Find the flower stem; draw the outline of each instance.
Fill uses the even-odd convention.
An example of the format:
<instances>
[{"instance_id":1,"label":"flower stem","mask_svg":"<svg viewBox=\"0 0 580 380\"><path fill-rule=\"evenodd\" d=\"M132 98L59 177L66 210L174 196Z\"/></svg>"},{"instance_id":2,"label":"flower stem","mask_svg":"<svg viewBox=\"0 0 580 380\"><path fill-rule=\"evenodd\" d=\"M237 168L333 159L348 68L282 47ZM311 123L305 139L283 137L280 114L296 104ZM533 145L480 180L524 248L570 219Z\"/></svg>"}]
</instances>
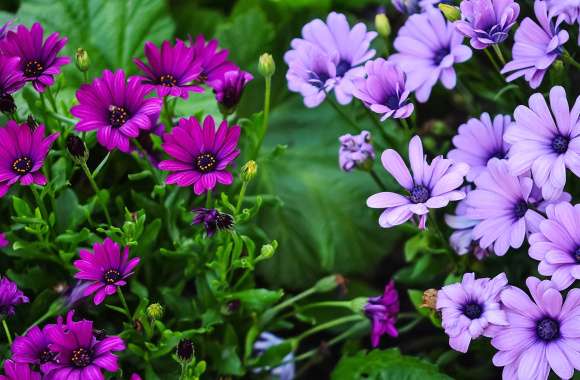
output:
<instances>
[{"instance_id":1,"label":"flower stem","mask_svg":"<svg viewBox=\"0 0 580 380\"><path fill-rule=\"evenodd\" d=\"M206 209L210 209L212 204L212 192L211 190L207 190L206 197L205 207Z\"/></svg>"},{"instance_id":2,"label":"flower stem","mask_svg":"<svg viewBox=\"0 0 580 380\"><path fill-rule=\"evenodd\" d=\"M133 322L132 316L129 309L128 305L121 289L121 287L117 287L117 294L125 311L125 313L131 323Z\"/></svg>"},{"instance_id":3,"label":"flower stem","mask_svg":"<svg viewBox=\"0 0 580 380\"><path fill-rule=\"evenodd\" d=\"M423 316L419 315L414 318L411 321L400 328L397 329L400 335L407 332L410 331L416 326L423 320Z\"/></svg>"},{"instance_id":4,"label":"flower stem","mask_svg":"<svg viewBox=\"0 0 580 380\"><path fill-rule=\"evenodd\" d=\"M111 219L106 202L101 196L100 190L94 179L92 174L85 161L80 164L82 169L90 183L92 188L100 202L103 208L109 226L112 226L112 222Z\"/></svg>"},{"instance_id":5,"label":"flower stem","mask_svg":"<svg viewBox=\"0 0 580 380\"><path fill-rule=\"evenodd\" d=\"M376 172L373 168L369 172L374 181L378 186L381 190L386 191L386 187L382 181L381 181Z\"/></svg>"},{"instance_id":6,"label":"flower stem","mask_svg":"<svg viewBox=\"0 0 580 380\"><path fill-rule=\"evenodd\" d=\"M262 315L261 322L262 326L266 325L278 312L291 305L317 292L315 288L312 287L302 292L295 296L288 299L273 307L268 310Z\"/></svg>"},{"instance_id":7,"label":"flower stem","mask_svg":"<svg viewBox=\"0 0 580 380\"><path fill-rule=\"evenodd\" d=\"M482 50L486 53L486 54L494 67L499 74L503 82L503 75L501 74L501 70L495 59L491 53L488 48Z\"/></svg>"},{"instance_id":8,"label":"flower stem","mask_svg":"<svg viewBox=\"0 0 580 380\"><path fill-rule=\"evenodd\" d=\"M45 205L40 196L40 195L34 186L32 185L30 188L32 192L36 202L40 210L41 214L43 218L48 224L48 213Z\"/></svg>"},{"instance_id":9,"label":"flower stem","mask_svg":"<svg viewBox=\"0 0 580 380\"><path fill-rule=\"evenodd\" d=\"M504 64L505 66L506 62L504 58L500 48L498 44L492 44L493 48L500 62L501 62L503 66Z\"/></svg>"},{"instance_id":10,"label":"flower stem","mask_svg":"<svg viewBox=\"0 0 580 380\"><path fill-rule=\"evenodd\" d=\"M271 76L267 76L265 79L265 89L264 104L263 121L262 126L259 137L253 157L254 159L258 157L264 139L267 132L269 119L271 96Z\"/></svg>"},{"instance_id":11,"label":"flower stem","mask_svg":"<svg viewBox=\"0 0 580 380\"><path fill-rule=\"evenodd\" d=\"M10 331L6 321L6 319L2 319L2 323L9 345L12 345L12 339Z\"/></svg>"},{"instance_id":12,"label":"flower stem","mask_svg":"<svg viewBox=\"0 0 580 380\"><path fill-rule=\"evenodd\" d=\"M364 107L364 108L367 114L372 121L375 126L379 131L384 141L392 147L396 147L397 145L395 141L384 131L383 126L375 116L370 109L365 106Z\"/></svg>"},{"instance_id":13,"label":"flower stem","mask_svg":"<svg viewBox=\"0 0 580 380\"><path fill-rule=\"evenodd\" d=\"M238 198L237 204L235 210L235 215L236 215L240 212L245 195L248 183L247 181L243 181Z\"/></svg>"},{"instance_id":14,"label":"flower stem","mask_svg":"<svg viewBox=\"0 0 580 380\"><path fill-rule=\"evenodd\" d=\"M324 308L331 307L346 308L351 309L353 304L349 301L324 301L322 302L318 302L310 304L300 307L300 310L305 310L315 308Z\"/></svg>"},{"instance_id":15,"label":"flower stem","mask_svg":"<svg viewBox=\"0 0 580 380\"><path fill-rule=\"evenodd\" d=\"M357 133L361 133L361 129L336 103L330 96L326 96L329 102L334 109L344 120L348 122L348 123Z\"/></svg>"},{"instance_id":16,"label":"flower stem","mask_svg":"<svg viewBox=\"0 0 580 380\"><path fill-rule=\"evenodd\" d=\"M83 79L84 83L88 84L89 82L89 80L88 71L83 71Z\"/></svg>"},{"instance_id":17,"label":"flower stem","mask_svg":"<svg viewBox=\"0 0 580 380\"><path fill-rule=\"evenodd\" d=\"M135 146L139 151L143 157L142 158L146 161L148 166L149 166L151 173L154 178L155 182L157 185L161 185L161 181L158 175L157 170L148 158L148 153L143 147L137 139L133 139L132 141Z\"/></svg>"},{"instance_id":18,"label":"flower stem","mask_svg":"<svg viewBox=\"0 0 580 380\"><path fill-rule=\"evenodd\" d=\"M572 57L568 51L564 50L562 57L563 61L569 65L575 67L576 69L580 69L580 63L579 63Z\"/></svg>"},{"instance_id":19,"label":"flower stem","mask_svg":"<svg viewBox=\"0 0 580 380\"><path fill-rule=\"evenodd\" d=\"M350 315L332 320L328 322L318 325L306 331L300 335L295 339L298 341L302 340L305 338L318 332L338 326L347 323L361 320L365 317L358 315Z\"/></svg>"}]
</instances>

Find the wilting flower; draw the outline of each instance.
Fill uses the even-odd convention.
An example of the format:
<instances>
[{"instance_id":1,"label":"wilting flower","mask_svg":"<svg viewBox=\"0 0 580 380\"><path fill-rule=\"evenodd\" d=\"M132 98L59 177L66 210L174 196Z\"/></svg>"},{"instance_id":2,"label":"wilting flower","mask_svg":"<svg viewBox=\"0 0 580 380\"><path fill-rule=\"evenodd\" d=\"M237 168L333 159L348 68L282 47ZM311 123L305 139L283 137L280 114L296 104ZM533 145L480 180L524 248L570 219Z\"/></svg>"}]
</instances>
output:
<instances>
[{"instance_id":1,"label":"wilting flower","mask_svg":"<svg viewBox=\"0 0 580 380\"><path fill-rule=\"evenodd\" d=\"M234 226L234 221L232 216L226 213L222 213L215 209L200 208L196 208L191 211L197 214L194 217L192 224L204 224L204 226L207 236L210 237L214 235L216 231L230 229Z\"/></svg>"},{"instance_id":2,"label":"wilting flower","mask_svg":"<svg viewBox=\"0 0 580 380\"><path fill-rule=\"evenodd\" d=\"M455 22L455 25L458 30L470 39L471 46L476 49L484 49L492 45L501 43L507 39L511 27L516 23L520 9L519 4L511 0L463 0L460 5L461 10L462 20Z\"/></svg>"},{"instance_id":3,"label":"wilting flower","mask_svg":"<svg viewBox=\"0 0 580 380\"><path fill-rule=\"evenodd\" d=\"M20 58L0 55L0 98L11 94L17 91L25 85L26 81L20 68Z\"/></svg>"},{"instance_id":4,"label":"wilting flower","mask_svg":"<svg viewBox=\"0 0 580 380\"><path fill-rule=\"evenodd\" d=\"M0 233L0 248L4 248L8 246L9 246L10 243L8 239L7 238L5 233Z\"/></svg>"},{"instance_id":5,"label":"wilting flower","mask_svg":"<svg viewBox=\"0 0 580 380\"><path fill-rule=\"evenodd\" d=\"M419 13L421 10L419 6L419 0L391 0L391 1L393 5L399 12L403 14L410 15L415 13Z\"/></svg>"},{"instance_id":6,"label":"wilting flower","mask_svg":"<svg viewBox=\"0 0 580 380\"><path fill-rule=\"evenodd\" d=\"M365 105L373 111L381 115L381 122L390 117L397 118L407 118L413 113L414 105L407 100L410 93L405 87L405 74L393 63L379 58L372 61L368 61L364 66L366 78L357 78L353 80L355 85L353 95L363 101Z\"/></svg>"},{"instance_id":7,"label":"wilting flower","mask_svg":"<svg viewBox=\"0 0 580 380\"><path fill-rule=\"evenodd\" d=\"M4 196L12 185L18 182L22 185L27 186L34 184L43 186L46 185L46 178L40 171L50 148L59 135L59 132L46 137L44 125L40 125L34 130L27 124L18 125L15 121L9 120L4 128L0 128L0 197Z\"/></svg>"},{"instance_id":8,"label":"wilting flower","mask_svg":"<svg viewBox=\"0 0 580 380\"><path fill-rule=\"evenodd\" d=\"M406 89L414 92L418 101L424 102L428 100L433 86L440 80L444 87L451 90L456 84L456 75L453 64L464 62L471 58L472 52L470 48L461 44L464 38L462 34L458 32L453 24L446 21L441 12L437 11L430 11L426 13L411 15L399 32L394 42L394 46L399 52L390 56L389 60L397 63L407 76Z\"/></svg>"},{"instance_id":9,"label":"wilting flower","mask_svg":"<svg viewBox=\"0 0 580 380\"><path fill-rule=\"evenodd\" d=\"M564 30L559 30L559 23L555 23L549 15L545 1L538 0L534 2L534 9L538 24L528 17L524 19L515 34L515 41L512 51L512 61L508 62L501 71L502 74L513 72L505 79L509 82L523 76L529 84L531 88L537 88L542 82L544 75L552 64L562 53L563 49L562 45L568 41L569 37L568 33Z\"/></svg>"},{"instance_id":10,"label":"wilting flower","mask_svg":"<svg viewBox=\"0 0 580 380\"><path fill-rule=\"evenodd\" d=\"M174 159L162 161L159 165L160 169L173 172L166 179L166 184L176 184L183 187L192 186L196 195L201 194L206 191L212 191L217 182L229 186L233 181L233 175L225 170L240 153L237 147L240 131L239 126L228 127L228 123L224 120L216 131L214 119L208 115L203 122L203 128L194 117L179 120L179 124L168 134L164 135L163 149Z\"/></svg>"},{"instance_id":11,"label":"wilting flower","mask_svg":"<svg viewBox=\"0 0 580 380\"><path fill-rule=\"evenodd\" d=\"M479 119L475 118L469 119L466 124L462 124L458 130L458 134L452 139L455 148L448 153L447 157L455 162L463 162L469 165L470 169L466 177L468 181L472 181L485 170L488 162L493 158L504 159L509 149L509 144L504 142L504 132L511 123L511 117L507 115L498 115L494 117L493 121L488 113L483 113Z\"/></svg>"},{"instance_id":12,"label":"wilting flower","mask_svg":"<svg viewBox=\"0 0 580 380\"><path fill-rule=\"evenodd\" d=\"M339 164L341 169L346 172L350 172L357 167L365 167L372 164L375 158L375 153L371 141L371 134L367 131L363 131L358 135L345 134L339 138L340 143L339 154Z\"/></svg>"},{"instance_id":13,"label":"wilting flower","mask_svg":"<svg viewBox=\"0 0 580 380\"><path fill-rule=\"evenodd\" d=\"M194 51L178 39L173 47L169 41L164 41L160 49L151 42L145 43L145 54L148 64L136 58L135 63L143 73L142 79L142 83L152 86L157 91L157 95L161 97L168 96L178 96L184 99L188 98L189 92L203 92L203 88L192 84L192 82L198 79L201 73L201 62L194 61Z\"/></svg>"},{"instance_id":14,"label":"wilting flower","mask_svg":"<svg viewBox=\"0 0 580 380\"><path fill-rule=\"evenodd\" d=\"M107 237L102 244L96 243L93 246L93 252L81 248L79 254L82 259L74 261L74 265L78 270L74 277L81 280L92 282L91 285L86 288L84 292L84 296L89 296L95 292L94 303L97 305L101 304L106 297L115 293L118 287L126 285L126 279L133 274L133 269L140 263L140 258L136 257L129 260L129 248L125 247L122 253L119 245Z\"/></svg>"},{"instance_id":15,"label":"wilting flower","mask_svg":"<svg viewBox=\"0 0 580 380\"><path fill-rule=\"evenodd\" d=\"M227 60L228 52L226 49L218 50L218 41L214 39L210 40L206 43L203 35L199 35L194 39L189 35L190 47L193 53L193 59L196 64L200 63L201 72L197 79L198 81L210 83L223 77L226 72L238 69L236 65Z\"/></svg>"},{"instance_id":16,"label":"wilting flower","mask_svg":"<svg viewBox=\"0 0 580 380\"><path fill-rule=\"evenodd\" d=\"M67 38L59 39L59 33L52 34L43 42L43 28L39 23L35 23L30 30L23 25L19 25L16 31L9 31L4 39L0 40L0 51L3 55L20 58L20 69L27 81L31 81L35 89L39 92L43 92L47 86L51 86L54 82L54 75L59 74L61 66L67 64L71 61L69 57L58 57L57 55L67 43Z\"/></svg>"},{"instance_id":17,"label":"wilting flower","mask_svg":"<svg viewBox=\"0 0 580 380\"><path fill-rule=\"evenodd\" d=\"M398 313L399 313L399 297L393 281L391 280L386 286L383 295L368 298L366 305L364 307L364 313L372 321L371 343L373 347L377 347L380 342L380 338L385 334L395 338L399 335L395 325Z\"/></svg>"},{"instance_id":18,"label":"wilting flower","mask_svg":"<svg viewBox=\"0 0 580 380\"><path fill-rule=\"evenodd\" d=\"M441 156L436 157L429 165L424 155L421 139L416 135L409 143L409 157L413 178L399 153L391 149L384 151L381 158L384 167L408 193L406 196L390 192L382 192L373 195L367 199L367 207L385 209L379 219L379 224L384 228L389 228L404 223L415 215L419 215L419 228L424 229L426 224L427 215L430 208L443 208L451 201L462 200L465 196L465 192L457 189L463 184L464 178L470 167L462 162L454 164L451 160L445 159Z\"/></svg>"},{"instance_id":19,"label":"wilting flower","mask_svg":"<svg viewBox=\"0 0 580 380\"><path fill-rule=\"evenodd\" d=\"M566 168L572 170L576 176L580 176L580 97L577 98L571 111L568 103L565 91L562 86L554 86L550 92L550 108L541 93L533 94L529 100L529 107L522 105L517 107L514 113L515 123L506 131L505 140L512 144L509 153L509 168L513 174L520 175L531 170L534 181L541 188L544 198L552 199L561 195L566 182Z\"/></svg>"},{"instance_id":20,"label":"wilting flower","mask_svg":"<svg viewBox=\"0 0 580 380\"><path fill-rule=\"evenodd\" d=\"M0 318L5 317L12 317L15 313L15 306L29 302L29 298L24 295L23 292L18 289L16 284L5 277L1 277L0 280Z\"/></svg>"},{"instance_id":21,"label":"wilting flower","mask_svg":"<svg viewBox=\"0 0 580 380\"><path fill-rule=\"evenodd\" d=\"M529 255L540 262L538 269L539 273L545 276L551 276L552 281L558 289L566 289L576 280L580 280L580 205L573 206L569 203L563 202L556 205L549 205L546 210L548 218L540 223L540 232L531 235L529 239L530 246Z\"/></svg>"},{"instance_id":22,"label":"wilting flower","mask_svg":"<svg viewBox=\"0 0 580 380\"><path fill-rule=\"evenodd\" d=\"M11 347L12 353L12 360L18 363L23 363L37 365L44 371L50 368L50 363L54 361L56 354L49 349L50 342L46 335L47 326L41 329L37 326L33 326L25 335L16 337Z\"/></svg>"},{"instance_id":23,"label":"wilting flower","mask_svg":"<svg viewBox=\"0 0 580 380\"><path fill-rule=\"evenodd\" d=\"M130 152L130 140L138 137L141 130L150 130L155 126L162 107L162 100L158 98L145 98L149 91L148 86L142 84L138 77L129 77L126 82L124 70L113 72L105 70L101 78L96 78L92 84L83 84L76 94L79 104L71 108L71 113L80 119L76 126L76 130L81 132L97 130L97 141L108 150L118 149L126 153Z\"/></svg>"},{"instance_id":24,"label":"wilting flower","mask_svg":"<svg viewBox=\"0 0 580 380\"><path fill-rule=\"evenodd\" d=\"M500 328L490 342L498 351L493 358L494 366L503 367L503 379L528 379L547 380L551 369L562 379L570 379L574 374L574 368L580 369L580 336L578 332L580 319L580 289L572 289L564 300L562 295L550 281L542 281L533 277L529 277L526 282L532 296L532 301L525 292L518 288L511 286L505 289L500 296L509 324Z\"/></svg>"},{"instance_id":25,"label":"wilting flower","mask_svg":"<svg viewBox=\"0 0 580 380\"><path fill-rule=\"evenodd\" d=\"M114 373L119 370L118 357L112 352L125 350L125 345L122 339L116 336L105 336L102 340L98 340L93 333L93 322L87 320L73 321L73 311L67 314L66 324L60 318L56 325L50 325L46 327L46 334L51 342L50 348L56 355L57 359L45 373L47 379L61 380L70 379L103 379L102 369Z\"/></svg>"},{"instance_id":26,"label":"wilting flower","mask_svg":"<svg viewBox=\"0 0 580 380\"><path fill-rule=\"evenodd\" d=\"M241 99L241 97L246 86L254 78L251 74L240 69L236 69L225 73L219 78L208 84L213 88L216 95L216 99L218 103L226 112L231 113L236 107Z\"/></svg>"},{"instance_id":27,"label":"wilting flower","mask_svg":"<svg viewBox=\"0 0 580 380\"><path fill-rule=\"evenodd\" d=\"M437 310L441 311L442 317L442 325L449 338L449 344L454 350L464 353L468 350L471 340L482 336L492 336L492 326L504 326L508 324L505 312L501 310L500 299L500 293L506 286L508 282L504 272L491 279L487 278L475 279L474 273L465 273L461 282L445 286L437 292Z\"/></svg>"},{"instance_id":28,"label":"wilting flower","mask_svg":"<svg viewBox=\"0 0 580 380\"><path fill-rule=\"evenodd\" d=\"M4 369L5 375L0 375L0 380L42 380L41 374L32 370L28 364L20 363L16 363L11 360L6 360L4 363Z\"/></svg>"},{"instance_id":29,"label":"wilting flower","mask_svg":"<svg viewBox=\"0 0 580 380\"><path fill-rule=\"evenodd\" d=\"M269 372L271 374L278 380L293 380L295 377L295 370L294 355L291 351L283 358L282 362L283 364L272 369L268 368L258 368L254 369L255 373ZM256 355L260 356L270 348L279 345L284 342L284 340L269 332L262 332L254 344L253 348Z\"/></svg>"}]
</instances>

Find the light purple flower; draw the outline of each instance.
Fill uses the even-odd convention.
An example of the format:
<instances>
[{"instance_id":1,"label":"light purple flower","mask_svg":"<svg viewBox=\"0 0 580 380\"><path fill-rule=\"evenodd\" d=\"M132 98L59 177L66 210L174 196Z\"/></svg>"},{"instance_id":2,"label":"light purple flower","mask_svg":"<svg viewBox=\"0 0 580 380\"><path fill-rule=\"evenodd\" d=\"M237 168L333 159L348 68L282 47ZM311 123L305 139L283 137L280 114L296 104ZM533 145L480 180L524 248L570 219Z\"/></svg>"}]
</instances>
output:
<instances>
[{"instance_id":1,"label":"light purple flower","mask_svg":"<svg viewBox=\"0 0 580 380\"><path fill-rule=\"evenodd\" d=\"M414 92L418 102L427 102L434 85L439 81L448 89L454 88L456 84L456 75L453 64L464 62L471 58L472 52L470 48L462 44L464 38L462 34L458 32L453 24L446 21L441 12L437 11L429 11L424 13L411 15L399 32L394 42L394 46L398 52L390 56L389 60L397 63L407 76L406 89Z\"/></svg>"},{"instance_id":2,"label":"light purple flower","mask_svg":"<svg viewBox=\"0 0 580 380\"><path fill-rule=\"evenodd\" d=\"M0 280L0 318L10 317L14 316L15 312L15 306L29 302L29 298L24 295L22 291L19 290L16 284L5 277L1 277Z\"/></svg>"},{"instance_id":3,"label":"light purple flower","mask_svg":"<svg viewBox=\"0 0 580 380\"><path fill-rule=\"evenodd\" d=\"M12 352L12 360L18 363L23 363L37 365L44 371L50 367L50 363L54 361L56 354L49 349L50 342L46 335L47 326L41 329L37 326L33 326L25 335L16 337L11 348Z\"/></svg>"},{"instance_id":4,"label":"light purple flower","mask_svg":"<svg viewBox=\"0 0 580 380\"><path fill-rule=\"evenodd\" d=\"M419 0L391 0L392 3L395 8L401 13L406 15L410 15L415 13L419 13L421 11L419 5Z\"/></svg>"},{"instance_id":5,"label":"light purple flower","mask_svg":"<svg viewBox=\"0 0 580 380\"><path fill-rule=\"evenodd\" d=\"M8 239L7 238L5 233L0 233L0 248L4 248L8 246L9 246L10 243Z\"/></svg>"},{"instance_id":6,"label":"light purple flower","mask_svg":"<svg viewBox=\"0 0 580 380\"><path fill-rule=\"evenodd\" d=\"M6 360L4 363L4 369L5 375L0 375L0 380L41 380L42 378L41 374L32 370L28 364L20 363L16 363L11 360Z\"/></svg>"},{"instance_id":7,"label":"light purple flower","mask_svg":"<svg viewBox=\"0 0 580 380\"><path fill-rule=\"evenodd\" d=\"M279 380L293 380L295 377L295 371L294 354L291 352L286 355L283 359L284 364L271 368L264 367L253 369L254 373L259 373L268 372L274 376ZM253 349L257 358L269 349L275 346L282 344L285 340L269 332L262 332L254 344Z\"/></svg>"},{"instance_id":8,"label":"light purple flower","mask_svg":"<svg viewBox=\"0 0 580 380\"><path fill-rule=\"evenodd\" d=\"M505 313L501 308L499 297L501 292L506 286L508 282L504 272L491 279L487 278L475 279L474 273L465 273L461 282L445 286L437 292L437 310L441 312L442 318L442 326L449 337L449 344L454 350L464 353L468 350L471 340L483 335L489 337L493 335L492 326L504 326L508 324Z\"/></svg>"},{"instance_id":9,"label":"light purple flower","mask_svg":"<svg viewBox=\"0 0 580 380\"><path fill-rule=\"evenodd\" d=\"M370 163L375 159L375 153L371 141L371 134L367 131L363 131L358 135L345 134L339 138L340 143L339 154L339 165L341 169L346 172L350 172L357 167L365 167L365 164Z\"/></svg>"},{"instance_id":10,"label":"light purple flower","mask_svg":"<svg viewBox=\"0 0 580 380\"><path fill-rule=\"evenodd\" d=\"M367 199L367 207L385 209L379 219L379 224L384 228L389 228L404 223L415 215L419 217L419 228L424 229L428 213L430 208L443 208L451 201L457 201L465 198L465 192L457 189L463 184L464 178L470 167L462 162L454 164L452 160L445 159L441 156L435 157L429 165L423 152L423 147L420 137L414 136L409 143L409 157L413 178L399 153L391 149L384 151L381 158L384 167L408 193L406 196L390 192L382 192L373 195Z\"/></svg>"},{"instance_id":11,"label":"light purple flower","mask_svg":"<svg viewBox=\"0 0 580 380\"><path fill-rule=\"evenodd\" d=\"M488 113L483 113L480 118L472 118L468 120L466 124L462 124L458 130L458 134L452 139L455 148L448 153L447 157L456 162L464 162L470 166L470 170L467 176L467 181L472 181L484 171L490 159L495 158L504 159L509 149L509 144L504 142L504 133L511 122L511 117L506 115L498 115L494 117L493 121Z\"/></svg>"},{"instance_id":12,"label":"light purple flower","mask_svg":"<svg viewBox=\"0 0 580 380\"><path fill-rule=\"evenodd\" d=\"M380 338L386 334L392 337L398 337L398 332L395 325L400 308L399 297L398 293L395 287L394 281L391 280L386 286L382 295L368 298L366 305L364 307L364 314L370 319L372 324L371 339L371 343L373 347L378 347L380 343Z\"/></svg>"},{"instance_id":13,"label":"light purple flower","mask_svg":"<svg viewBox=\"0 0 580 380\"><path fill-rule=\"evenodd\" d=\"M563 21L569 24L573 24L576 22L580 23L580 0L546 0L549 15L558 17L556 23L559 23ZM580 45L580 36L579 34L578 45Z\"/></svg>"},{"instance_id":14,"label":"light purple flower","mask_svg":"<svg viewBox=\"0 0 580 380\"><path fill-rule=\"evenodd\" d=\"M530 276L526 282L532 296L532 301L524 291L512 286L508 287L501 293L500 297L510 325L499 327L490 343L498 350L493 359L494 366L503 367L503 380L547 380L551 369L562 379L570 379L574 374L574 369L580 370L580 289L572 289L564 300L562 295L551 281L542 281Z\"/></svg>"},{"instance_id":15,"label":"light purple flower","mask_svg":"<svg viewBox=\"0 0 580 380\"><path fill-rule=\"evenodd\" d=\"M534 4L534 9L538 24L528 17L524 19L515 34L515 41L512 51L512 60L505 65L501 71L502 74L511 73L506 79L509 82L523 76L532 89L538 88L541 83L545 74L554 61L562 54L563 49L562 45L568 41L569 37L568 33L564 30L559 30L559 22L554 22L548 14L547 6L545 1L537 0Z\"/></svg>"},{"instance_id":16,"label":"light purple flower","mask_svg":"<svg viewBox=\"0 0 580 380\"><path fill-rule=\"evenodd\" d=\"M365 105L373 111L381 115L381 122L390 117L397 118L408 118L412 113L414 108L413 104L409 102L408 98L410 93L405 87L405 74L393 63L378 57L378 59L367 62L364 67L366 78L357 78L353 80L355 87L353 95L363 101Z\"/></svg>"},{"instance_id":17,"label":"light purple flower","mask_svg":"<svg viewBox=\"0 0 580 380\"><path fill-rule=\"evenodd\" d=\"M542 94L538 93L531 96L529 102L529 107L522 105L518 106L514 113L515 123L506 131L505 140L512 144L509 153L509 168L513 174L519 175L531 170L535 183L541 188L544 198L551 199L559 197L562 192L566 182L566 168L570 169L576 176L580 176L580 96L576 100L574 105L570 111L565 91L561 86L554 86L550 92L550 108L547 104Z\"/></svg>"}]
</instances>

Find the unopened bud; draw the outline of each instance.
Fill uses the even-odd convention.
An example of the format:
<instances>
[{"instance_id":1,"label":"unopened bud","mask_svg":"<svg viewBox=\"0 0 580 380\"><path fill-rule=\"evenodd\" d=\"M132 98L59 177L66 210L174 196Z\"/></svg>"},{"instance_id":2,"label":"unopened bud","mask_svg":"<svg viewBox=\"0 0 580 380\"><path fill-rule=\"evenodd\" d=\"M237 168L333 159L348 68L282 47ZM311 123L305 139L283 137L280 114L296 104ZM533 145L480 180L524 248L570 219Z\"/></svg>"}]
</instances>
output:
<instances>
[{"instance_id":1,"label":"unopened bud","mask_svg":"<svg viewBox=\"0 0 580 380\"><path fill-rule=\"evenodd\" d=\"M83 72L87 72L89 70L90 64L90 59L88 54L86 50L82 48L78 48L75 53L75 64L79 71Z\"/></svg>"},{"instance_id":2,"label":"unopened bud","mask_svg":"<svg viewBox=\"0 0 580 380\"><path fill-rule=\"evenodd\" d=\"M276 246L275 248L272 244L266 244L262 246L261 249L259 257L260 260L263 260L271 258L274 254L276 250Z\"/></svg>"},{"instance_id":3,"label":"unopened bud","mask_svg":"<svg viewBox=\"0 0 580 380\"><path fill-rule=\"evenodd\" d=\"M443 3L438 3L438 7L444 15L448 21L452 22L457 21L461 19L461 13L459 8L458 7Z\"/></svg>"},{"instance_id":4,"label":"unopened bud","mask_svg":"<svg viewBox=\"0 0 580 380\"><path fill-rule=\"evenodd\" d=\"M38 127L38 123L32 115L29 115L26 123L32 131L35 131Z\"/></svg>"},{"instance_id":5,"label":"unopened bud","mask_svg":"<svg viewBox=\"0 0 580 380\"><path fill-rule=\"evenodd\" d=\"M267 78L271 77L275 72L275 63L273 58L271 54L265 53L260 56L259 60L258 69L261 75Z\"/></svg>"},{"instance_id":6,"label":"unopened bud","mask_svg":"<svg viewBox=\"0 0 580 380\"><path fill-rule=\"evenodd\" d=\"M0 95L0 111L5 114L10 116L11 115L15 113L17 108L13 97L9 94L3 94L5 95Z\"/></svg>"},{"instance_id":7,"label":"unopened bud","mask_svg":"<svg viewBox=\"0 0 580 380\"><path fill-rule=\"evenodd\" d=\"M337 288L340 284L344 283L344 278L340 275L330 275L319 280L314 286L314 290L318 292L328 292Z\"/></svg>"},{"instance_id":8,"label":"unopened bud","mask_svg":"<svg viewBox=\"0 0 580 380\"><path fill-rule=\"evenodd\" d=\"M420 306L424 308L428 308L434 310L436 309L437 299L437 292L439 292L435 289L427 289L424 293L422 299L422 303Z\"/></svg>"},{"instance_id":9,"label":"unopened bud","mask_svg":"<svg viewBox=\"0 0 580 380\"><path fill-rule=\"evenodd\" d=\"M78 164L82 163L87 161L89 157L89 153L87 149L85 144L82 139L75 135L69 135L66 142L67 149L74 161Z\"/></svg>"},{"instance_id":10,"label":"unopened bud","mask_svg":"<svg viewBox=\"0 0 580 380\"><path fill-rule=\"evenodd\" d=\"M176 354L178 359L182 362L187 363L191 362L194 356L194 348L193 343L191 340L187 339L183 339L181 340L180 340L177 346Z\"/></svg>"},{"instance_id":11,"label":"unopened bud","mask_svg":"<svg viewBox=\"0 0 580 380\"><path fill-rule=\"evenodd\" d=\"M379 35L384 38L388 38L390 36L391 32L391 28L389 20L385 13L378 13L375 17L375 28Z\"/></svg>"},{"instance_id":12,"label":"unopened bud","mask_svg":"<svg viewBox=\"0 0 580 380\"><path fill-rule=\"evenodd\" d=\"M164 312L164 308L161 304L157 303L153 303L148 306L146 310L147 314L148 317L153 320L160 320L163 318Z\"/></svg>"},{"instance_id":13,"label":"unopened bud","mask_svg":"<svg viewBox=\"0 0 580 380\"><path fill-rule=\"evenodd\" d=\"M253 160L251 160L242 166L240 175L241 179L245 182L250 182L256 175L258 167L256 162Z\"/></svg>"}]
</instances>

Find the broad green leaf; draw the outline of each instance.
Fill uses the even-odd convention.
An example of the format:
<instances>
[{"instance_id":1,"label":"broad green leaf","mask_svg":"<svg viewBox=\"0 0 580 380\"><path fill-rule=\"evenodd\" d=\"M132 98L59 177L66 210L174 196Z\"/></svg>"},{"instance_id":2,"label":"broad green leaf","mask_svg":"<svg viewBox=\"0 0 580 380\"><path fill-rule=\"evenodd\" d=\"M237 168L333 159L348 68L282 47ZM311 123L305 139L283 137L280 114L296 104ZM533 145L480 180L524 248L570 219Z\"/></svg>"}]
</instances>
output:
<instances>
[{"instance_id":1,"label":"broad green leaf","mask_svg":"<svg viewBox=\"0 0 580 380\"><path fill-rule=\"evenodd\" d=\"M230 295L231 300L239 300L245 308L251 311L256 312L260 312L276 302L283 296L283 290L273 291L265 289L249 289L243 291L237 292Z\"/></svg>"}]
</instances>

